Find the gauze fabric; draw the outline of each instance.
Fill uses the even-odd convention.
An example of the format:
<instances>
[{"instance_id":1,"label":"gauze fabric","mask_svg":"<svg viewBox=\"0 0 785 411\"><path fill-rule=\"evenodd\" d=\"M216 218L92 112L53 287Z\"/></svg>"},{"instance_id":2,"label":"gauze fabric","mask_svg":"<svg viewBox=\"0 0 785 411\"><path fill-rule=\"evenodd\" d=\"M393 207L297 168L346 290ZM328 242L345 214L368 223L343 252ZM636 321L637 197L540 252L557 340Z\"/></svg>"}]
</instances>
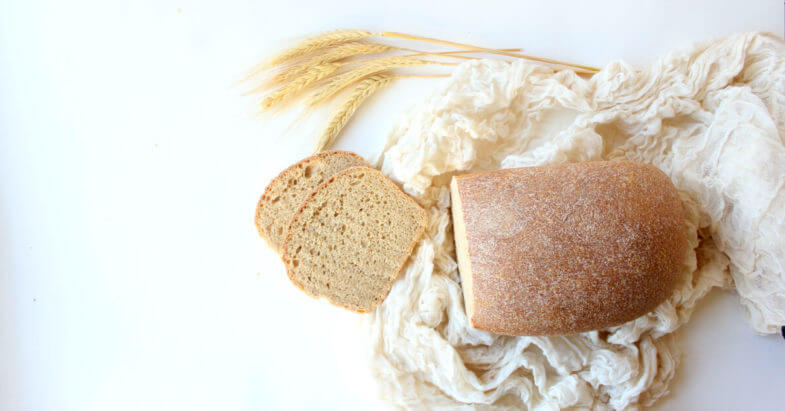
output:
<instances>
[{"instance_id":1,"label":"gauze fabric","mask_svg":"<svg viewBox=\"0 0 785 411\"><path fill-rule=\"evenodd\" d=\"M619 61L611 63L588 81L572 73L521 62L477 60L464 63L423 102L401 117L376 162L383 172L399 183L429 211L429 227L387 298L369 318L372 367L384 398L399 406L413 409L454 408L458 407L552 409L566 408L621 409L650 405L667 393L681 355L674 331L687 321L697 301L714 287L735 287L754 332L775 333L785 322L785 82L785 45L771 34L749 33L720 39L668 55L648 67L637 69ZM606 159L629 159L653 164L669 175L678 189L686 209L690 255L684 266L684 279L670 298L650 313L628 323L605 330L560 337L506 337L470 328L465 314L451 228L449 185L451 174L497 169Z\"/></svg>"}]
</instances>

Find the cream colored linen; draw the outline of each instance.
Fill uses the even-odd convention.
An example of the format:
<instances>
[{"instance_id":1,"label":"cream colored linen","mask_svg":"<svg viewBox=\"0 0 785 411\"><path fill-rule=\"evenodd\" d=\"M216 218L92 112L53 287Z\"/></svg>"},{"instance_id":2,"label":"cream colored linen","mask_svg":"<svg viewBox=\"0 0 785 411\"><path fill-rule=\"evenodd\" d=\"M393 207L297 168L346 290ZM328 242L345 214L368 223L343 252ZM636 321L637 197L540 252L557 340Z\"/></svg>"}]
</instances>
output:
<instances>
[{"instance_id":1,"label":"cream colored linen","mask_svg":"<svg viewBox=\"0 0 785 411\"><path fill-rule=\"evenodd\" d=\"M672 333L688 320L695 303L713 287L735 286L752 329L760 333L775 333L785 322L785 95L785 46L779 38L758 32L727 37L670 54L648 67L637 70L622 62L612 62L590 80L522 62L472 61L463 64L425 101L402 116L376 163L429 210L430 224L424 237L390 294L368 321L372 344L372 366L383 396L399 406L418 409L475 405L480 408L632 408L653 403L666 393L679 361L678 337ZM685 280L671 298L650 313L616 328L563 337L506 337L471 329L465 316L449 218L449 177L452 173L569 162L622 158L652 163L672 177L687 208L690 245L695 251L685 266Z\"/></svg>"}]
</instances>

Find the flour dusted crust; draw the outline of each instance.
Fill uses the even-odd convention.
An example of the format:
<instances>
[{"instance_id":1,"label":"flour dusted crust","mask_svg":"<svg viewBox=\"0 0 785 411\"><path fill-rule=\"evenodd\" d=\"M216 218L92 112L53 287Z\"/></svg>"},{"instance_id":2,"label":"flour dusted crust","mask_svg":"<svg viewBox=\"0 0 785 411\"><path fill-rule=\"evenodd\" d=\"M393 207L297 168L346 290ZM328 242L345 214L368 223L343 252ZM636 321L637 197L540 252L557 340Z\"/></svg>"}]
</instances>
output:
<instances>
[{"instance_id":1,"label":"flour dusted crust","mask_svg":"<svg viewBox=\"0 0 785 411\"><path fill-rule=\"evenodd\" d=\"M651 311L668 297L681 277L686 251L684 212L676 190L668 177L655 167L638 162L618 161L581 163L552 166L519 168L456 176L452 183L453 214L458 258L468 317L474 327L499 334L512 335L558 335L571 334L618 325Z\"/></svg>"}]
</instances>

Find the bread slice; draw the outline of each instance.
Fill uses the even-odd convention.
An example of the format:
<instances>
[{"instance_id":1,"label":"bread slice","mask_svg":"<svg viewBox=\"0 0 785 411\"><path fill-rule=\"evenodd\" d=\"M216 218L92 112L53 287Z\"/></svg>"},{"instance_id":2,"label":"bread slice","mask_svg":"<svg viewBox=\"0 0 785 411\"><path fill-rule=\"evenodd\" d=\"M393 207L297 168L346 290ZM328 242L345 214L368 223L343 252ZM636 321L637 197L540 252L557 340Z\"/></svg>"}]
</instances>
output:
<instances>
[{"instance_id":1,"label":"bread slice","mask_svg":"<svg viewBox=\"0 0 785 411\"><path fill-rule=\"evenodd\" d=\"M667 175L651 165L628 161L582 163L500 170L453 177L451 187L452 209L457 256L467 314L472 327L505 335L565 335L614 326L636 318L652 310L669 297L683 274L687 247L684 211L676 189Z\"/></svg>"},{"instance_id":2,"label":"bread slice","mask_svg":"<svg viewBox=\"0 0 785 411\"><path fill-rule=\"evenodd\" d=\"M368 312L378 306L389 292L391 286L426 226L426 213L413 199L404 193L388 178L377 170L366 167L353 167L334 175L311 195L291 220L283 246L283 259L289 277L294 284L310 295L324 298L336 305L358 312Z\"/></svg>"},{"instance_id":3,"label":"bread slice","mask_svg":"<svg viewBox=\"0 0 785 411\"><path fill-rule=\"evenodd\" d=\"M307 158L289 167L272 180L259 200L256 211L255 222L259 234L267 241L271 248L279 252L291 216L298 210L309 195L320 185L336 173L355 166L370 166L363 158L356 154L344 151L327 151Z\"/></svg>"}]
</instances>

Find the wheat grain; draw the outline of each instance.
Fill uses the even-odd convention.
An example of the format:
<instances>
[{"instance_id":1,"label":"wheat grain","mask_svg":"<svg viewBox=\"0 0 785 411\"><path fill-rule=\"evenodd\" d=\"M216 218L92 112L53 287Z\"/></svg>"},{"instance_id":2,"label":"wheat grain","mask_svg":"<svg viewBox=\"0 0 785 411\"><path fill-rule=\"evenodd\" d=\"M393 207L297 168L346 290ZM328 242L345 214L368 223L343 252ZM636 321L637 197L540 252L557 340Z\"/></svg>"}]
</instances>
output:
<instances>
[{"instance_id":1,"label":"wheat grain","mask_svg":"<svg viewBox=\"0 0 785 411\"><path fill-rule=\"evenodd\" d=\"M305 39L296 45L280 52L274 55L262 64L262 69L269 68L293 59L304 56L324 48L362 39L372 36L374 34L366 30L346 29L341 29L328 32L312 37Z\"/></svg>"},{"instance_id":2,"label":"wheat grain","mask_svg":"<svg viewBox=\"0 0 785 411\"><path fill-rule=\"evenodd\" d=\"M313 57L299 64L289 66L273 77L271 83L276 84L284 83L291 80L304 72L310 67L317 66L341 60L350 57L372 54L381 53L394 49L394 47L388 45L377 43L359 41L342 44L329 48L323 53Z\"/></svg>"},{"instance_id":3,"label":"wheat grain","mask_svg":"<svg viewBox=\"0 0 785 411\"><path fill-rule=\"evenodd\" d=\"M339 63L327 63L322 65L308 68L306 72L301 76L294 79L271 92L262 100L261 105L262 109L267 110L297 95L308 86L321 80L333 74L342 65Z\"/></svg>"},{"instance_id":4,"label":"wheat grain","mask_svg":"<svg viewBox=\"0 0 785 411\"><path fill-rule=\"evenodd\" d=\"M291 60L302 57L328 47L349 42L364 39L374 34L365 30L349 29L340 29L327 32L311 37L304 39L294 46L280 51L264 60L250 69L244 77L242 81L246 81L254 77L260 73L271 68Z\"/></svg>"},{"instance_id":5,"label":"wheat grain","mask_svg":"<svg viewBox=\"0 0 785 411\"><path fill-rule=\"evenodd\" d=\"M352 70L338 75L334 77L323 87L312 94L307 101L307 105L312 107L332 97L346 87L367 76L391 69L401 67L425 65L454 65L454 63L447 63L429 60L426 60L403 56L395 56L362 61L360 66Z\"/></svg>"},{"instance_id":6,"label":"wheat grain","mask_svg":"<svg viewBox=\"0 0 785 411\"><path fill-rule=\"evenodd\" d=\"M394 76L385 74L379 74L371 76L360 81L334 115L321 135L316 144L314 152L319 152L329 145L342 130L362 103L367 98L379 89L390 83Z\"/></svg>"}]
</instances>

